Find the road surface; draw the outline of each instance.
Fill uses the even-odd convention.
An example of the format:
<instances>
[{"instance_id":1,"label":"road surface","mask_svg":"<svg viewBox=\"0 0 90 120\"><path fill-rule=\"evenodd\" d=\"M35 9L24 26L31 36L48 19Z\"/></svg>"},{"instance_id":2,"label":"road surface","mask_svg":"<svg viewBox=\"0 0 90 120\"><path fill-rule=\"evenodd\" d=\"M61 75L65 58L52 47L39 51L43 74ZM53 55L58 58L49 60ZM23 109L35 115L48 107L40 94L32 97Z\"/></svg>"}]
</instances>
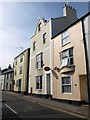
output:
<instances>
[{"instance_id":1,"label":"road surface","mask_svg":"<svg viewBox=\"0 0 90 120\"><path fill-rule=\"evenodd\" d=\"M40 104L29 101L26 100L21 97L23 95L18 94L16 95L10 94L6 92L2 92L2 120L13 120L13 119L17 120L21 119L19 120L28 120L26 119L30 120L30 118L60 118L68 120L69 119L74 119L72 120L76 119L76 120L79 118L75 116L74 116L70 114L69 114L56 110L53 109L42 105Z\"/></svg>"}]
</instances>

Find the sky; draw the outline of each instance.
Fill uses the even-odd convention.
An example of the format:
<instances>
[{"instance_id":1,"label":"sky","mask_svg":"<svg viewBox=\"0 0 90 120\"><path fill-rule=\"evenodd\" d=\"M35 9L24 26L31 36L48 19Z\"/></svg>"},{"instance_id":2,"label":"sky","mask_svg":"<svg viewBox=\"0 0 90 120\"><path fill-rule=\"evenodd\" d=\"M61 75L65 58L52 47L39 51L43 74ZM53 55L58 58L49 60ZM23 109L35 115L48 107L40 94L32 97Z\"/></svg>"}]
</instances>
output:
<instances>
[{"instance_id":1,"label":"sky","mask_svg":"<svg viewBox=\"0 0 90 120\"><path fill-rule=\"evenodd\" d=\"M0 2L0 66L2 69L6 67L8 67L8 65L13 63L15 57L24 50L30 47L31 41L31 39L30 39L33 35L34 34L36 25L38 21L39 17L42 17L46 19L47 20L51 18L53 18L63 16L63 7L65 3L66 2L33 2L35 3L29 2ZM77 11L78 17L79 18L88 12L88 3L84 2L69 2L68 4L72 6L73 7L75 7Z\"/></svg>"}]
</instances>

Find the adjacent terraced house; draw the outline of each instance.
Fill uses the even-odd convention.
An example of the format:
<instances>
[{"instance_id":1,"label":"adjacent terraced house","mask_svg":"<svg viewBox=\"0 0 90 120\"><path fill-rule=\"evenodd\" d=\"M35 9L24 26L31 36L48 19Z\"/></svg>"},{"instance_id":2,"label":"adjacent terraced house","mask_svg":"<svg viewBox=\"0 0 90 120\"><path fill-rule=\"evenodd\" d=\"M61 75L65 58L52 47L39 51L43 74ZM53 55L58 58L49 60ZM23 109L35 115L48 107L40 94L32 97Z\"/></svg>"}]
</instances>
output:
<instances>
[{"instance_id":1,"label":"adjacent terraced house","mask_svg":"<svg viewBox=\"0 0 90 120\"><path fill-rule=\"evenodd\" d=\"M88 102L88 97L89 93L88 92L88 87L90 83L90 82L87 77L87 67L90 70L90 48L89 29L90 13L88 13L82 17L59 33L52 38L52 61L53 69L52 67L53 72L52 76L53 84L53 95L52 93L53 98L70 101L70 103L75 102L79 103L82 102ZM86 62L88 57L88 66L87 66ZM88 70L89 75L90 77L90 71L89 72ZM85 50L86 47L86 52ZM90 88L89 89L90 91Z\"/></svg>"},{"instance_id":2,"label":"adjacent terraced house","mask_svg":"<svg viewBox=\"0 0 90 120\"><path fill-rule=\"evenodd\" d=\"M14 80L15 82L14 87L14 91L20 93L27 94L28 92L28 86L29 72L29 64L30 60L29 62L30 54L30 48L29 48L25 50L14 58Z\"/></svg>"},{"instance_id":3,"label":"adjacent terraced house","mask_svg":"<svg viewBox=\"0 0 90 120\"><path fill-rule=\"evenodd\" d=\"M4 90L7 91L13 91L13 84L14 86L13 79L13 69L10 64L7 69L7 71L6 69L3 73L4 77Z\"/></svg>"}]
</instances>

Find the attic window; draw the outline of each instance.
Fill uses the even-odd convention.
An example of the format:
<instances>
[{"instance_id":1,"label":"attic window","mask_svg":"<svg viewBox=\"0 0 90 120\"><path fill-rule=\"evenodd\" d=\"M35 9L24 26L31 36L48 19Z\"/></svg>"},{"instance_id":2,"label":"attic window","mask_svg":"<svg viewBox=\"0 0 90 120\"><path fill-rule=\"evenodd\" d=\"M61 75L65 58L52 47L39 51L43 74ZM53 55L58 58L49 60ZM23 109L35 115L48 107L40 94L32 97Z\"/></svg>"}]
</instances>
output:
<instances>
[{"instance_id":1,"label":"attic window","mask_svg":"<svg viewBox=\"0 0 90 120\"><path fill-rule=\"evenodd\" d=\"M38 26L38 31L41 31L41 23L39 23Z\"/></svg>"}]
</instances>

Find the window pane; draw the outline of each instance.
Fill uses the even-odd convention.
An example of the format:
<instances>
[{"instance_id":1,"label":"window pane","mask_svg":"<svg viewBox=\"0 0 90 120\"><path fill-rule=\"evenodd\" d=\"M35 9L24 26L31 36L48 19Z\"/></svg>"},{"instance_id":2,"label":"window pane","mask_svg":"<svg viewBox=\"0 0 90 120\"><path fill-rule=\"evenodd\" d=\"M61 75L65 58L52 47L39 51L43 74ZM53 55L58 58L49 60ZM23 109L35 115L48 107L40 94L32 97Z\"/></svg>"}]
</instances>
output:
<instances>
[{"instance_id":1,"label":"window pane","mask_svg":"<svg viewBox=\"0 0 90 120\"><path fill-rule=\"evenodd\" d=\"M43 43L47 42L46 41L46 33L44 33L43 36Z\"/></svg>"},{"instance_id":2,"label":"window pane","mask_svg":"<svg viewBox=\"0 0 90 120\"><path fill-rule=\"evenodd\" d=\"M43 58L43 54L41 53L42 54L38 54L36 57L36 68L42 68Z\"/></svg>"},{"instance_id":3,"label":"window pane","mask_svg":"<svg viewBox=\"0 0 90 120\"><path fill-rule=\"evenodd\" d=\"M70 57L73 56L73 48L69 49L69 55Z\"/></svg>"},{"instance_id":4,"label":"window pane","mask_svg":"<svg viewBox=\"0 0 90 120\"><path fill-rule=\"evenodd\" d=\"M71 80L70 77L62 77L62 84L71 84Z\"/></svg>"},{"instance_id":5,"label":"window pane","mask_svg":"<svg viewBox=\"0 0 90 120\"><path fill-rule=\"evenodd\" d=\"M62 93L71 93L71 86L69 85L67 86L62 86Z\"/></svg>"},{"instance_id":6,"label":"window pane","mask_svg":"<svg viewBox=\"0 0 90 120\"><path fill-rule=\"evenodd\" d=\"M40 76L40 89L42 89L42 76Z\"/></svg>"},{"instance_id":7,"label":"window pane","mask_svg":"<svg viewBox=\"0 0 90 120\"><path fill-rule=\"evenodd\" d=\"M74 63L73 58L74 57L70 58L70 65L73 65Z\"/></svg>"},{"instance_id":8,"label":"window pane","mask_svg":"<svg viewBox=\"0 0 90 120\"><path fill-rule=\"evenodd\" d=\"M36 79L36 89L42 89L42 76L37 76Z\"/></svg>"},{"instance_id":9,"label":"window pane","mask_svg":"<svg viewBox=\"0 0 90 120\"><path fill-rule=\"evenodd\" d=\"M39 77L37 75L36 80L36 89L39 89Z\"/></svg>"},{"instance_id":10,"label":"window pane","mask_svg":"<svg viewBox=\"0 0 90 120\"><path fill-rule=\"evenodd\" d=\"M38 62L38 68L41 68L41 62Z\"/></svg>"},{"instance_id":11,"label":"window pane","mask_svg":"<svg viewBox=\"0 0 90 120\"><path fill-rule=\"evenodd\" d=\"M68 39L69 35L68 31L66 31L62 33L62 45L64 45L69 42L69 37Z\"/></svg>"},{"instance_id":12,"label":"window pane","mask_svg":"<svg viewBox=\"0 0 90 120\"><path fill-rule=\"evenodd\" d=\"M68 51L63 51L62 54L62 59L68 57Z\"/></svg>"}]
</instances>

